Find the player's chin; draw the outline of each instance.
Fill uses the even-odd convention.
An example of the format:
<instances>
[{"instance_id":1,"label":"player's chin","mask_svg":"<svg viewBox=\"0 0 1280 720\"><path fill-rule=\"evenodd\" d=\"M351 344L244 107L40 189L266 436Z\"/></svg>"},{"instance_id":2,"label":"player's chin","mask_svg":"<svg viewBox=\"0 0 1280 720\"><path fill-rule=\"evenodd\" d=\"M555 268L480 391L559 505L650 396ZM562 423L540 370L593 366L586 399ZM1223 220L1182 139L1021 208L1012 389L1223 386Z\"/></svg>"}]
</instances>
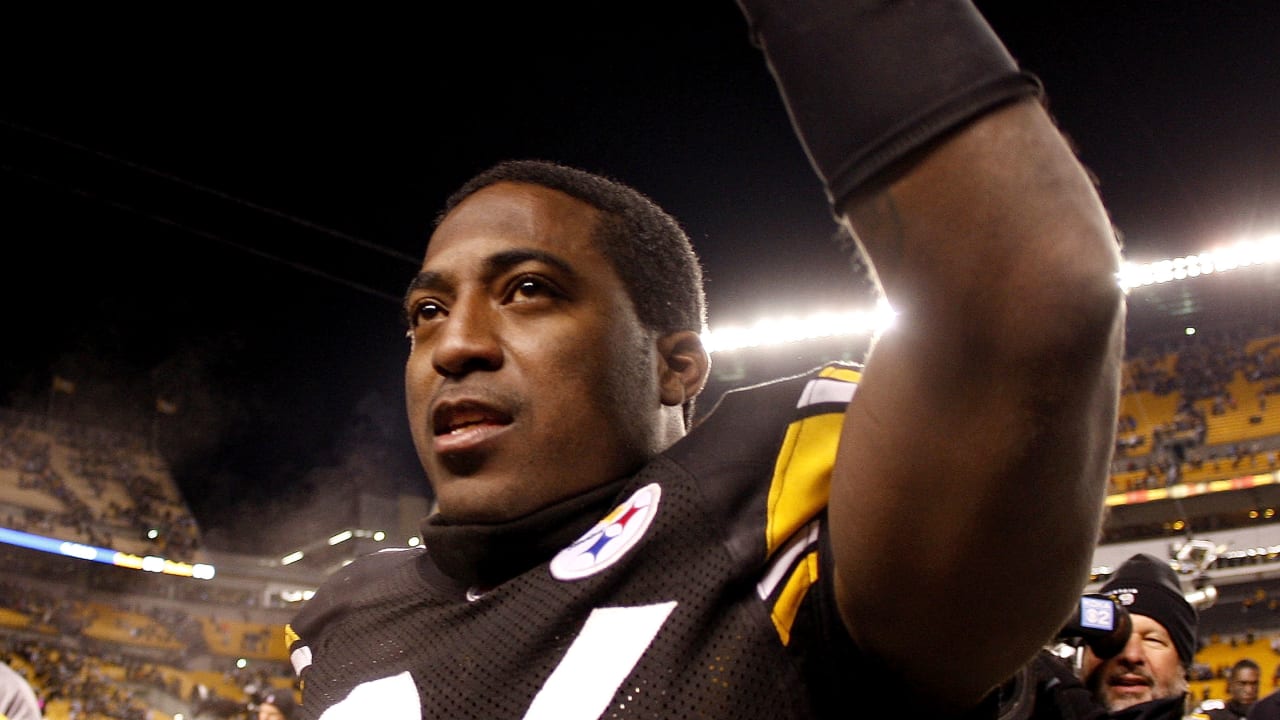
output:
<instances>
[{"instance_id":1,"label":"player's chin","mask_svg":"<svg viewBox=\"0 0 1280 720\"><path fill-rule=\"evenodd\" d=\"M528 493L518 491L507 479L499 477L492 473L462 474L448 473L439 480L433 480L432 484L436 497L437 513L450 524L497 524L520 518L531 511Z\"/></svg>"}]
</instances>

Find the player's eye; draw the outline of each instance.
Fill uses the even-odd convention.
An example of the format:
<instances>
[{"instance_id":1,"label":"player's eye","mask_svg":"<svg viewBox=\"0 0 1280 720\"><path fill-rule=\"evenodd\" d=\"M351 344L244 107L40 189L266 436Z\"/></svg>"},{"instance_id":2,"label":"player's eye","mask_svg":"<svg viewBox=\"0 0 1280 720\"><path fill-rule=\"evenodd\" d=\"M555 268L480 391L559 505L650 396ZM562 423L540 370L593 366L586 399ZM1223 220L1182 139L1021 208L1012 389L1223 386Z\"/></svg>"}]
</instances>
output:
<instances>
[{"instance_id":1,"label":"player's eye","mask_svg":"<svg viewBox=\"0 0 1280 720\"><path fill-rule=\"evenodd\" d=\"M510 284L507 296L507 301L516 303L529 301L542 298L555 298L562 297L562 294L556 286L544 278L533 275L525 275L517 278Z\"/></svg>"},{"instance_id":2,"label":"player's eye","mask_svg":"<svg viewBox=\"0 0 1280 720\"><path fill-rule=\"evenodd\" d=\"M416 301L411 306L408 319L411 326L416 326L422 322L428 322L443 316L446 314L446 310L441 303L431 298L424 298L424 299Z\"/></svg>"}]
</instances>

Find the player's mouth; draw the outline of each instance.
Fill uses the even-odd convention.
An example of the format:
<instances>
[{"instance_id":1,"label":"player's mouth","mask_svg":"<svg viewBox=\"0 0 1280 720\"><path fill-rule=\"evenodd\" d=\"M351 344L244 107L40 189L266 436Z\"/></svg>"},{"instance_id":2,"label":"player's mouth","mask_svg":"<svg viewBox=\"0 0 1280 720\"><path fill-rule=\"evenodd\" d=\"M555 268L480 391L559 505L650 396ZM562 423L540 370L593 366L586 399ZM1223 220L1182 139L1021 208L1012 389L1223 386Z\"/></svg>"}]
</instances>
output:
<instances>
[{"instance_id":1,"label":"player's mouth","mask_svg":"<svg viewBox=\"0 0 1280 720\"><path fill-rule=\"evenodd\" d=\"M433 447L437 454L442 455L473 451L511 425L513 419L509 413L493 406L474 400L440 403L432 413Z\"/></svg>"}]
</instances>

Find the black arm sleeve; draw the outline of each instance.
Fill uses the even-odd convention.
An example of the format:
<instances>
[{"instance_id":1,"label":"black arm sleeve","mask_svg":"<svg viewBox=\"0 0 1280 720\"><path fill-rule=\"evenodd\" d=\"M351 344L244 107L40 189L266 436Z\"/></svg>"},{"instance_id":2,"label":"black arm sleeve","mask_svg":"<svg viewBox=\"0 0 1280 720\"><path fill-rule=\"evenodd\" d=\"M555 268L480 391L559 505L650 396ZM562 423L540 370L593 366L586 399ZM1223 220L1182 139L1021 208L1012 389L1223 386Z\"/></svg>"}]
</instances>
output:
<instances>
[{"instance_id":1,"label":"black arm sleeve","mask_svg":"<svg viewBox=\"0 0 1280 720\"><path fill-rule=\"evenodd\" d=\"M1040 93L1039 80L1021 70L977 9L966 0L738 0L756 44L764 53L794 127L837 212L854 191L896 161L973 118L1009 100Z\"/></svg>"}]
</instances>

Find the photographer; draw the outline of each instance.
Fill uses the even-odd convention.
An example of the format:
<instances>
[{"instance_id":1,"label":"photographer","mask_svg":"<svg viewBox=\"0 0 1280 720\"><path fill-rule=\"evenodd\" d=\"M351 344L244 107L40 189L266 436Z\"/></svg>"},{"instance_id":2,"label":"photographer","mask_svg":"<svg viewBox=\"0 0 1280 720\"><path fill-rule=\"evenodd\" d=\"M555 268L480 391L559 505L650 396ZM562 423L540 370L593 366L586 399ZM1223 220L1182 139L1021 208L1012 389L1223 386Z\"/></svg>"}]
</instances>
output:
<instances>
[{"instance_id":1,"label":"photographer","mask_svg":"<svg viewBox=\"0 0 1280 720\"><path fill-rule=\"evenodd\" d=\"M1099 592L1114 598L1128 613L1132 624L1128 639L1117 652L1103 659L1090 644L1085 644L1079 676L1067 662L1046 650L1036 657L1007 688L1001 720L1071 719L1160 720L1179 720L1184 716L1187 687L1187 672L1196 651L1197 610L1185 599L1177 575L1168 562L1147 554L1136 554L1123 563Z\"/></svg>"}]
</instances>

